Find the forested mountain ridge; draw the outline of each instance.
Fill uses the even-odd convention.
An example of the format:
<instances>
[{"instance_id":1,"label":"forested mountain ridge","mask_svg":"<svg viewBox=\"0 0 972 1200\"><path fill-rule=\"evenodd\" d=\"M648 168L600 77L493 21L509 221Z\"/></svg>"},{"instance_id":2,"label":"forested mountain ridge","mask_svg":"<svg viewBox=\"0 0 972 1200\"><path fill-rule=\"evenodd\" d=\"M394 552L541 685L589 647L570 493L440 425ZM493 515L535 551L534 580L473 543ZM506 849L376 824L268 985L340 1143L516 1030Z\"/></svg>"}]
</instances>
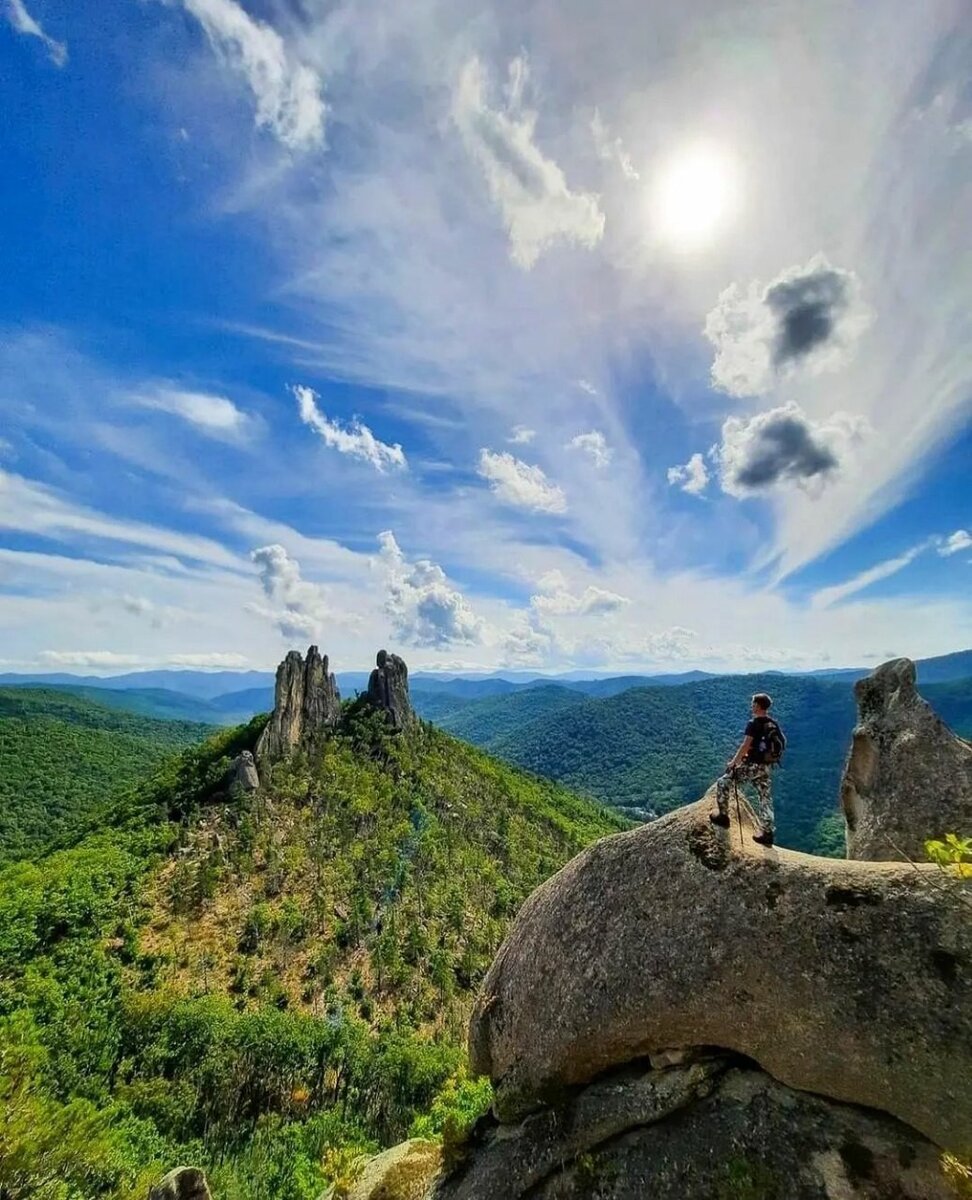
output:
<instances>
[{"instance_id":1,"label":"forested mountain ridge","mask_svg":"<svg viewBox=\"0 0 972 1200\"><path fill-rule=\"evenodd\" d=\"M220 1200L314 1200L328 1184L344 1178L356 1157L417 1130L435 1133L445 1111L482 1108L484 1088L465 1079L461 1046L472 997L518 905L535 886L596 837L623 827L620 819L550 783L533 779L420 722L398 736L360 701L344 704L338 727L316 747L274 765L265 787L251 796L226 788L234 756L255 745L265 718L219 734L164 765L150 784L128 792L114 827L38 862L20 862L0 872L0 1106L10 1116L0 1135L0 1188L40 1198L144 1197L147 1184L176 1162L204 1165ZM52 1172L61 1190L45 1191L39 1180Z\"/></svg>"},{"instance_id":2,"label":"forested mountain ridge","mask_svg":"<svg viewBox=\"0 0 972 1200\"><path fill-rule=\"evenodd\" d=\"M794 849L843 855L843 823L836 811L840 775L855 720L854 688L848 680L770 674L716 677L685 685L633 689L605 699L590 698L557 686L449 706L441 701L436 712L421 693L415 697L416 707L444 728L521 767L559 781L637 818L668 811L701 796L741 740L748 713L749 696L756 690L768 690L774 698L773 712L787 733L789 748L774 778L780 841ZM955 682L923 685L922 692L946 722L961 734L972 735L972 678Z\"/></svg>"},{"instance_id":3,"label":"forested mountain ridge","mask_svg":"<svg viewBox=\"0 0 972 1200\"><path fill-rule=\"evenodd\" d=\"M95 700L52 689L0 688L0 863L38 854L81 836L109 812L119 791L148 778L159 764L171 754L210 735L211 729L191 722L150 719L115 709Z\"/></svg>"}]
</instances>

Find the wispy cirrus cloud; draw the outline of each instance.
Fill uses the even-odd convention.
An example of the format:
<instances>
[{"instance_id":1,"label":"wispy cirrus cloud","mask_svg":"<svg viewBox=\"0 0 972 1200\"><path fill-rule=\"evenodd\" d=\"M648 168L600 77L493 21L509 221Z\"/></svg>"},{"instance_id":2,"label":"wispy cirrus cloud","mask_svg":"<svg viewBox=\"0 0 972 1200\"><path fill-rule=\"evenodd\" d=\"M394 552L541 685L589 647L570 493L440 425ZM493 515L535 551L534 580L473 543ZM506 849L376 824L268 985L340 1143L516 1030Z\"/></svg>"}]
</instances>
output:
<instances>
[{"instance_id":1,"label":"wispy cirrus cloud","mask_svg":"<svg viewBox=\"0 0 972 1200\"><path fill-rule=\"evenodd\" d=\"M829 608L883 580L891 577L907 567L934 544L934 539L928 539L916 545L899 555L886 560L856 574L843 583L820 589L812 596L811 603L815 609Z\"/></svg>"},{"instance_id":2,"label":"wispy cirrus cloud","mask_svg":"<svg viewBox=\"0 0 972 1200\"><path fill-rule=\"evenodd\" d=\"M22 0L3 0L4 11L8 21L15 31L22 35L38 39L44 46L52 63L59 68L64 67L68 60L68 49L66 44L49 36L38 21L30 14Z\"/></svg>"},{"instance_id":3,"label":"wispy cirrus cloud","mask_svg":"<svg viewBox=\"0 0 972 1200\"><path fill-rule=\"evenodd\" d=\"M566 512L567 506L566 496L560 486L550 481L540 466L525 463L508 452L497 453L484 448L480 452L477 473L488 482L492 492L504 503L536 512L559 514Z\"/></svg>"},{"instance_id":4,"label":"wispy cirrus cloud","mask_svg":"<svg viewBox=\"0 0 972 1200\"><path fill-rule=\"evenodd\" d=\"M137 404L179 417L208 436L221 440L237 441L245 439L254 427L254 419L241 410L227 397L210 393L191 391L173 387L163 386L134 394L133 399Z\"/></svg>"},{"instance_id":5,"label":"wispy cirrus cloud","mask_svg":"<svg viewBox=\"0 0 972 1200\"><path fill-rule=\"evenodd\" d=\"M938 547L938 554L943 557L948 557L968 549L972 548L972 533L964 529L958 529L943 539Z\"/></svg>"},{"instance_id":6,"label":"wispy cirrus cloud","mask_svg":"<svg viewBox=\"0 0 972 1200\"><path fill-rule=\"evenodd\" d=\"M183 0L184 7L202 26L213 49L224 62L246 80L256 104L256 124L271 131L290 150L305 149L323 143L326 109L322 94L322 82L315 70L297 58L282 36L270 25L252 16L234 0Z\"/></svg>"},{"instance_id":7,"label":"wispy cirrus cloud","mask_svg":"<svg viewBox=\"0 0 972 1200\"><path fill-rule=\"evenodd\" d=\"M453 116L468 152L483 172L491 197L501 212L509 236L511 257L518 266L529 270L544 251L559 239L591 248L603 237L605 217L594 194L570 190L561 166L542 152L535 141L536 114L523 107L523 94L529 75L526 57L521 56L511 61L505 107L490 106L488 76L479 58L471 58L461 71L453 101Z\"/></svg>"},{"instance_id":8,"label":"wispy cirrus cloud","mask_svg":"<svg viewBox=\"0 0 972 1200\"><path fill-rule=\"evenodd\" d=\"M356 419L347 426L327 418L320 410L317 403L318 396L312 389L299 385L291 389L298 403L301 420L318 434L327 446L343 454L368 463L377 471L383 472L388 468L405 468L408 462L400 444L391 445L378 440L369 428Z\"/></svg>"},{"instance_id":9,"label":"wispy cirrus cloud","mask_svg":"<svg viewBox=\"0 0 972 1200\"><path fill-rule=\"evenodd\" d=\"M250 662L244 654L219 652L205 653L175 653L159 658L107 650L43 650L38 656L39 661L46 666L110 669L149 667L163 667L238 670L248 667Z\"/></svg>"}]
</instances>

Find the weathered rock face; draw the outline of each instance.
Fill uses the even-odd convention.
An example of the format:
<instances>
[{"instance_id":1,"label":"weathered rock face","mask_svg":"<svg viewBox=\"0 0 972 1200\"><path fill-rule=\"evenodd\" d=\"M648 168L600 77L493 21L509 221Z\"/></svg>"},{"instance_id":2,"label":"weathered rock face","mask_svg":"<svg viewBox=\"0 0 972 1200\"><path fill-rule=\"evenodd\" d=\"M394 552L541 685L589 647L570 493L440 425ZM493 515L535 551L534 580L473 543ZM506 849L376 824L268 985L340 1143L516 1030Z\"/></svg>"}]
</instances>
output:
<instances>
[{"instance_id":1,"label":"weathered rock face","mask_svg":"<svg viewBox=\"0 0 972 1200\"><path fill-rule=\"evenodd\" d=\"M424 1200L432 1181L439 1171L442 1159L441 1149L438 1144L420 1139L414 1139L395 1146L372 1159L367 1165L362 1176L348 1194L347 1200ZM325 1194L322 1200L332 1200L333 1190Z\"/></svg>"},{"instance_id":2,"label":"weathered rock face","mask_svg":"<svg viewBox=\"0 0 972 1200\"><path fill-rule=\"evenodd\" d=\"M249 751L244 751L234 759L230 770L229 783L231 788L239 788L246 792L252 792L259 788L260 782L253 754Z\"/></svg>"},{"instance_id":3,"label":"weathered rock face","mask_svg":"<svg viewBox=\"0 0 972 1200\"><path fill-rule=\"evenodd\" d=\"M340 697L335 678L329 671L327 655L322 658L315 645L308 648L306 660L296 651L290 651L278 668L276 675L274 711L256 746L256 759L261 765L283 759L298 746L307 744L337 722L340 711Z\"/></svg>"},{"instance_id":4,"label":"weathered rock face","mask_svg":"<svg viewBox=\"0 0 972 1200\"><path fill-rule=\"evenodd\" d=\"M888 1116L791 1090L757 1069L717 1057L693 1065L660 1070L632 1067L597 1081L555 1107L532 1115L515 1127L493 1124L476 1137L465 1160L452 1174L439 1179L428 1194L436 1200L586 1200L629 1200L637 1196L660 1200L712 1200L716 1197L749 1197L772 1200L943 1200L952 1195L941 1172L937 1146Z\"/></svg>"},{"instance_id":5,"label":"weathered rock face","mask_svg":"<svg viewBox=\"0 0 972 1200\"><path fill-rule=\"evenodd\" d=\"M381 649L377 656L377 666L371 673L367 693L367 701L374 707L384 711L393 728L400 731L415 721L415 716L410 703L407 666L400 657Z\"/></svg>"},{"instance_id":6,"label":"weathered rock face","mask_svg":"<svg viewBox=\"0 0 972 1200\"><path fill-rule=\"evenodd\" d=\"M719 832L708 823L711 798L638 829L606 838L577 857L528 898L486 977L470 1026L471 1067L493 1079L499 1117L509 1121L614 1067L666 1048L709 1046L744 1054L785 1085L891 1113L937 1144L960 1154L972 1152L972 883L942 878L935 866L822 859L783 850L766 851L752 844L750 827Z\"/></svg>"},{"instance_id":7,"label":"weathered rock face","mask_svg":"<svg viewBox=\"0 0 972 1200\"><path fill-rule=\"evenodd\" d=\"M860 714L841 784L841 801L847 825L847 858L877 860L924 859L924 841L952 832L964 835L972 832L972 747L952 733L917 692L915 665L904 657L884 664L854 686Z\"/></svg>"},{"instance_id":8,"label":"weathered rock face","mask_svg":"<svg viewBox=\"0 0 972 1200\"><path fill-rule=\"evenodd\" d=\"M150 1189L149 1200L212 1200L204 1172L197 1168L179 1167L170 1172L154 1187Z\"/></svg>"}]
</instances>

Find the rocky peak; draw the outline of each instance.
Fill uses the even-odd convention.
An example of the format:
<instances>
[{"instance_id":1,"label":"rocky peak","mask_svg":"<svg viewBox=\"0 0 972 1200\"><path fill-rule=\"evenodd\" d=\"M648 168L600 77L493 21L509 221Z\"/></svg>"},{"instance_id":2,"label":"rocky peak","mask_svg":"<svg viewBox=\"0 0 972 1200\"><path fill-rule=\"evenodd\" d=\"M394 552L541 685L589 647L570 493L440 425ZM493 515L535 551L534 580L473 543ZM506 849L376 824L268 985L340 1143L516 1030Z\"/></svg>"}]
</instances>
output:
<instances>
[{"instance_id":1,"label":"rocky peak","mask_svg":"<svg viewBox=\"0 0 972 1200\"><path fill-rule=\"evenodd\" d=\"M407 665L399 656L380 649L377 655L377 664L370 676L366 700L374 707L383 711L394 729L401 730L414 722L416 718L410 703Z\"/></svg>"},{"instance_id":2,"label":"rocky peak","mask_svg":"<svg viewBox=\"0 0 972 1200\"><path fill-rule=\"evenodd\" d=\"M963 834L972 829L972 746L953 734L916 690L916 667L910 659L902 658L887 662L854 686L859 715L841 784L841 801L846 821L848 858L879 860L924 859L924 841L952 832Z\"/></svg>"},{"instance_id":3,"label":"rocky peak","mask_svg":"<svg viewBox=\"0 0 972 1200\"><path fill-rule=\"evenodd\" d=\"M321 656L317 647L311 645L305 658L297 651L289 651L276 673L274 710L256 746L256 758L261 763L275 761L285 757L295 748L309 743L337 722L340 710L340 697L334 675L330 673L327 656Z\"/></svg>"}]
</instances>

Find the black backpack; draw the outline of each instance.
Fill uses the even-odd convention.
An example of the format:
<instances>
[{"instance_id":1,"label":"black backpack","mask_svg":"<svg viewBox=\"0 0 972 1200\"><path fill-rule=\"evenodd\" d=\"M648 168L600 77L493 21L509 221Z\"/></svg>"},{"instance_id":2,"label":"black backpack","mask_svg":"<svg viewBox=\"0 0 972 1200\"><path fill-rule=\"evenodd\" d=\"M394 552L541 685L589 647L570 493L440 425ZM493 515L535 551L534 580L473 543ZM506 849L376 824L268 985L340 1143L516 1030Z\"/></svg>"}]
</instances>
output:
<instances>
[{"instance_id":1,"label":"black backpack","mask_svg":"<svg viewBox=\"0 0 972 1200\"><path fill-rule=\"evenodd\" d=\"M771 718L766 718L766 724L764 734L756 742L754 747L757 761L764 765L776 765L780 763L787 744L785 735L777 722Z\"/></svg>"}]
</instances>

